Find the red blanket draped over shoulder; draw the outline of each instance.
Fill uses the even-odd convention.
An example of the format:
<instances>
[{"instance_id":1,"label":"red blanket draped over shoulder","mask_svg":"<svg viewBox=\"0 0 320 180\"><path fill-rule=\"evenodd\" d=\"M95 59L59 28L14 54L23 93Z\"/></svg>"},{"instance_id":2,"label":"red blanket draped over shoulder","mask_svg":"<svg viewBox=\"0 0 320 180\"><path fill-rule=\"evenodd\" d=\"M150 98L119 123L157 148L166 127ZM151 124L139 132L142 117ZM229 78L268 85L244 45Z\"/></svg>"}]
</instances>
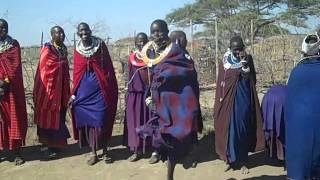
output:
<instances>
[{"instance_id":1,"label":"red blanket draped over shoulder","mask_svg":"<svg viewBox=\"0 0 320 180\"><path fill-rule=\"evenodd\" d=\"M107 138L110 138L112 134L113 124L114 124L117 107L118 95L118 87L115 74L113 65L107 47L104 42L101 42L100 46L96 53L92 57L87 58L83 56L75 49L74 52L74 62L73 81L73 85L72 94L75 93L79 85L83 75L85 72L88 66L92 67L97 76L102 93L107 104L106 110L108 118L106 126ZM78 132L76 128L75 118L73 115L73 129L74 137L77 141L78 137Z\"/></svg>"},{"instance_id":2,"label":"red blanket draped over shoulder","mask_svg":"<svg viewBox=\"0 0 320 180\"><path fill-rule=\"evenodd\" d=\"M7 77L10 81L9 87L6 91L0 104L1 114L2 118L0 124L0 149L8 148L11 150L19 147L24 144L25 139L27 130L27 117L25 95L24 91L22 71L21 58L21 53L19 43L15 40L13 40L13 46L2 53L0 53L0 79L4 80Z\"/></svg>"},{"instance_id":3,"label":"red blanket draped over shoulder","mask_svg":"<svg viewBox=\"0 0 320 180\"><path fill-rule=\"evenodd\" d=\"M34 97L35 113L35 121L37 125L41 128L48 129L59 129L60 123L60 109L66 109L68 105L68 101L70 97L70 87L69 83L70 81L69 68L68 64L67 55L59 57L58 53L51 44L45 44L41 50L40 56L40 60L38 66L35 78L34 89L33 93Z\"/></svg>"}]
</instances>

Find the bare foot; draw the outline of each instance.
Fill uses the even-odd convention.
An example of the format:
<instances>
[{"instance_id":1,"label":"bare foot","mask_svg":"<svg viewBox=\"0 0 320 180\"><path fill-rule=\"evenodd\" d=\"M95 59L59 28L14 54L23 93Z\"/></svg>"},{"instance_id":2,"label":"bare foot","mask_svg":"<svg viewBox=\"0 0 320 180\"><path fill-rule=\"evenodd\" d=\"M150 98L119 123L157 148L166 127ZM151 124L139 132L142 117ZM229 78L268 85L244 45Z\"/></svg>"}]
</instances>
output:
<instances>
[{"instance_id":1,"label":"bare foot","mask_svg":"<svg viewBox=\"0 0 320 180\"><path fill-rule=\"evenodd\" d=\"M249 170L246 166L242 166L241 169L241 173L244 174L249 174Z\"/></svg>"}]
</instances>

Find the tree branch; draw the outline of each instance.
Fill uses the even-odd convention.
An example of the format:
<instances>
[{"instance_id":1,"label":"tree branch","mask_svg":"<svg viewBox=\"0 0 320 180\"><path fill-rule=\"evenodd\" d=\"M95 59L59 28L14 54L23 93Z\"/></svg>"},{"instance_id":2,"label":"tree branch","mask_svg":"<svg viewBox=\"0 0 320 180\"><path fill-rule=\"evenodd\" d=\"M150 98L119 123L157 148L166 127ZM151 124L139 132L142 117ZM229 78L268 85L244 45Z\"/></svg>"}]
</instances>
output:
<instances>
[{"instance_id":1,"label":"tree branch","mask_svg":"<svg viewBox=\"0 0 320 180\"><path fill-rule=\"evenodd\" d=\"M266 9L269 9L273 6L277 4L277 3L273 1L273 2L259 9L260 12Z\"/></svg>"},{"instance_id":2,"label":"tree branch","mask_svg":"<svg viewBox=\"0 0 320 180\"><path fill-rule=\"evenodd\" d=\"M277 19L269 19L271 20L267 20L258 25L257 26L254 31L253 38L256 37L256 36L261 28L267 25L274 23L276 20Z\"/></svg>"}]
</instances>

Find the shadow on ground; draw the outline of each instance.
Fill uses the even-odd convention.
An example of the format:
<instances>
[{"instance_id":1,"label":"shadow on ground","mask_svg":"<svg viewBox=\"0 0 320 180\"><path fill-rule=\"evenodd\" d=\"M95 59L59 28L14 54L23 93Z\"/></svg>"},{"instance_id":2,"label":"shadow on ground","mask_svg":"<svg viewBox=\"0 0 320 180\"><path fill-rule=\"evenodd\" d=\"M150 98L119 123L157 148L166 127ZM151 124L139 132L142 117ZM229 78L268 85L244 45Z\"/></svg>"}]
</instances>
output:
<instances>
[{"instance_id":1,"label":"shadow on ground","mask_svg":"<svg viewBox=\"0 0 320 180\"><path fill-rule=\"evenodd\" d=\"M284 175L276 176L272 176L265 175L258 177L254 177L243 179L241 180L286 180L286 176ZM226 179L229 180L239 180L234 178L228 178L230 179Z\"/></svg>"}]
</instances>

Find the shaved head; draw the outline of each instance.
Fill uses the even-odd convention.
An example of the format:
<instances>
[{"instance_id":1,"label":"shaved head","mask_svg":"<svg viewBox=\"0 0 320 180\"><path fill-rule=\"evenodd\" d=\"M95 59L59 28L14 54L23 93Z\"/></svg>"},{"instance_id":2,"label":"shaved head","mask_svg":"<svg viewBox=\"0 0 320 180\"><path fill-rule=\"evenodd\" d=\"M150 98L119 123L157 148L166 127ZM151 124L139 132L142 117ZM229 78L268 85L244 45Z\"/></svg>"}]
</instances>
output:
<instances>
[{"instance_id":1,"label":"shaved head","mask_svg":"<svg viewBox=\"0 0 320 180\"><path fill-rule=\"evenodd\" d=\"M156 19L158 20L154 20L151 25L150 29L152 32L152 27L155 25L157 25L161 27L163 31L165 31L169 32L168 26L166 22L167 21L165 21L161 19Z\"/></svg>"},{"instance_id":2,"label":"shaved head","mask_svg":"<svg viewBox=\"0 0 320 180\"><path fill-rule=\"evenodd\" d=\"M158 19L154 21L153 21L150 27L150 31L152 40L160 47L165 48L166 45L170 40L168 36L168 34L169 32L167 23L164 20Z\"/></svg>"},{"instance_id":3,"label":"shaved head","mask_svg":"<svg viewBox=\"0 0 320 180\"><path fill-rule=\"evenodd\" d=\"M230 47L231 51L232 49L243 48L245 47L244 43L241 37L239 36L235 36L231 38L230 41Z\"/></svg>"},{"instance_id":4,"label":"shaved head","mask_svg":"<svg viewBox=\"0 0 320 180\"><path fill-rule=\"evenodd\" d=\"M141 32L137 34L135 38L135 39L139 38L143 38L148 40L148 37L146 33L142 32Z\"/></svg>"},{"instance_id":5,"label":"shaved head","mask_svg":"<svg viewBox=\"0 0 320 180\"><path fill-rule=\"evenodd\" d=\"M143 47L148 41L148 37L146 33L141 32L137 34L135 38L135 46L141 51Z\"/></svg>"},{"instance_id":6,"label":"shaved head","mask_svg":"<svg viewBox=\"0 0 320 180\"><path fill-rule=\"evenodd\" d=\"M79 23L77 28L79 31L79 28L84 26L88 28L89 30L90 28L90 27L87 23L83 22Z\"/></svg>"},{"instance_id":7,"label":"shaved head","mask_svg":"<svg viewBox=\"0 0 320 180\"><path fill-rule=\"evenodd\" d=\"M82 41L83 41L87 44L91 44L91 38L92 32L89 25L87 23L83 22L82 22L78 25L77 32L78 36L80 37Z\"/></svg>"},{"instance_id":8,"label":"shaved head","mask_svg":"<svg viewBox=\"0 0 320 180\"><path fill-rule=\"evenodd\" d=\"M4 40L7 36L8 32L8 22L6 20L2 19L0 19L0 40Z\"/></svg>"},{"instance_id":9,"label":"shaved head","mask_svg":"<svg viewBox=\"0 0 320 180\"><path fill-rule=\"evenodd\" d=\"M63 31L64 31L63 28L57 25L58 26L54 26L50 29L50 33L52 37L54 33L54 32L58 30Z\"/></svg>"},{"instance_id":10,"label":"shaved head","mask_svg":"<svg viewBox=\"0 0 320 180\"><path fill-rule=\"evenodd\" d=\"M185 32L184 32L180 30L175 30L177 31L172 31L170 34L170 38L173 43L177 43L184 49L186 49L187 43L187 38Z\"/></svg>"},{"instance_id":11,"label":"shaved head","mask_svg":"<svg viewBox=\"0 0 320 180\"><path fill-rule=\"evenodd\" d=\"M65 34L63 28L59 26L53 26L50 31L52 39L52 40L55 44L60 45L64 42L65 38Z\"/></svg>"},{"instance_id":12,"label":"shaved head","mask_svg":"<svg viewBox=\"0 0 320 180\"><path fill-rule=\"evenodd\" d=\"M5 19L1 19L0 17L0 23L4 24L8 29L8 23Z\"/></svg>"},{"instance_id":13,"label":"shaved head","mask_svg":"<svg viewBox=\"0 0 320 180\"><path fill-rule=\"evenodd\" d=\"M237 58L242 58L245 53L245 46L243 41L241 37L239 36L235 36L230 39L230 49L233 55Z\"/></svg>"}]
</instances>

